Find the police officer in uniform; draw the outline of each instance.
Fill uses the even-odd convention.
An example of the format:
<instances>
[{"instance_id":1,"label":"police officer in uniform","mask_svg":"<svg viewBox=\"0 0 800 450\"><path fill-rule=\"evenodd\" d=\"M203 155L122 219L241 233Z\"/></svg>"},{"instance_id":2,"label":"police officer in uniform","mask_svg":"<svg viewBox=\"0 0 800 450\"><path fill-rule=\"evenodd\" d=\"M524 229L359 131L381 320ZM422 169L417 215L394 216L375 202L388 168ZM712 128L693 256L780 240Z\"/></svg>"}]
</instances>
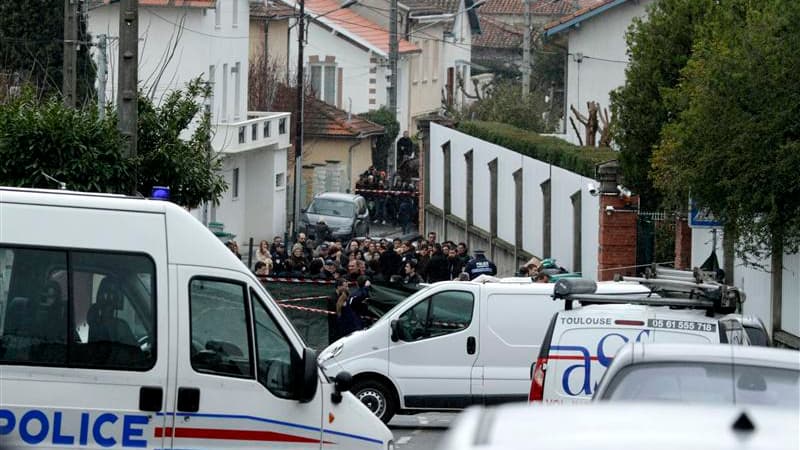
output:
<instances>
[{"instance_id":1,"label":"police officer in uniform","mask_svg":"<svg viewBox=\"0 0 800 450\"><path fill-rule=\"evenodd\" d=\"M493 262L486 258L484 250L474 250L474 257L465 265L464 272L469 273L470 280L474 279L481 275L496 275L497 271L496 266Z\"/></svg>"}]
</instances>

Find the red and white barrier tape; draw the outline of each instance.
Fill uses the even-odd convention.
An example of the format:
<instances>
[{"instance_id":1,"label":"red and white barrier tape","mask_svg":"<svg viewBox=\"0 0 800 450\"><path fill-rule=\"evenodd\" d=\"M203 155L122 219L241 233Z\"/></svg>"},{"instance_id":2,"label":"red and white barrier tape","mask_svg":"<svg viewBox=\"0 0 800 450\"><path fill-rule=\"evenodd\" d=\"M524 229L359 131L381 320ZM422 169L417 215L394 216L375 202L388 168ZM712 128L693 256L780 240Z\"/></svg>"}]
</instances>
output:
<instances>
[{"instance_id":1,"label":"red and white barrier tape","mask_svg":"<svg viewBox=\"0 0 800 450\"><path fill-rule=\"evenodd\" d=\"M355 192L361 194L368 194L391 195L405 195L414 196L419 194L418 191L393 190L365 189L356 189Z\"/></svg>"},{"instance_id":2,"label":"red and white barrier tape","mask_svg":"<svg viewBox=\"0 0 800 450\"><path fill-rule=\"evenodd\" d=\"M318 296L302 297L296 298L282 299L276 300L278 303L295 302L313 300L327 299L330 296L326 296L322 295L324 296Z\"/></svg>"},{"instance_id":3,"label":"red and white barrier tape","mask_svg":"<svg viewBox=\"0 0 800 450\"><path fill-rule=\"evenodd\" d=\"M335 315L336 313L332 311L325 310L314 308L304 307L279 303L279 306L286 308L322 314L329 315ZM379 320L373 317L367 316L359 316L363 319L374 321Z\"/></svg>"},{"instance_id":4,"label":"red and white barrier tape","mask_svg":"<svg viewBox=\"0 0 800 450\"><path fill-rule=\"evenodd\" d=\"M322 284L334 284L336 280L320 279L298 278L269 277L259 277L259 280L266 283L267 282L295 283Z\"/></svg>"}]
</instances>

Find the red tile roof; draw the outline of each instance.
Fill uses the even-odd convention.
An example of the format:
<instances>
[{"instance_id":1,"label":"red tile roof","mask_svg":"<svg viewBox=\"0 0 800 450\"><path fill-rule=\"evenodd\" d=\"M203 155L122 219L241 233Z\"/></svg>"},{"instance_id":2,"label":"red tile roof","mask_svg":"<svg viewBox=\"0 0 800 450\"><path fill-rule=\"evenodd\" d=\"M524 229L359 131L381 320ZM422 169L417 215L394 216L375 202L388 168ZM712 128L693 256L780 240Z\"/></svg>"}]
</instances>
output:
<instances>
[{"instance_id":1,"label":"red tile roof","mask_svg":"<svg viewBox=\"0 0 800 450\"><path fill-rule=\"evenodd\" d=\"M350 9L340 9L340 3L336 0L305 0L305 10L314 15L326 15L318 20L332 23L382 51L387 55L389 51L389 33L387 29L359 15ZM399 53L410 53L422 51L417 46L402 38L399 43Z\"/></svg>"},{"instance_id":2,"label":"red tile roof","mask_svg":"<svg viewBox=\"0 0 800 450\"><path fill-rule=\"evenodd\" d=\"M295 17L297 14L294 8L288 6L282 3L268 0L266 3L250 3L250 16L258 18L270 18L277 19L282 18Z\"/></svg>"},{"instance_id":3,"label":"red tile roof","mask_svg":"<svg viewBox=\"0 0 800 450\"><path fill-rule=\"evenodd\" d=\"M481 15L481 22L482 34L472 38L472 47L494 48L496 49L505 48L521 48L524 32L523 27L515 27Z\"/></svg>"},{"instance_id":4,"label":"red tile roof","mask_svg":"<svg viewBox=\"0 0 800 450\"><path fill-rule=\"evenodd\" d=\"M217 0L139 0L138 2L139 6L151 6L174 7L183 7L206 8L214 8ZM112 0L95 0L94 4L110 4Z\"/></svg>"},{"instance_id":5,"label":"red tile roof","mask_svg":"<svg viewBox=\"0 0 800 450\"><path fill-rule=\"evenodd\" d=\"M581 0L581 8L568 15L563 16L557 20L549 23L545 27L545 31L556 26L570 21L605 5L615 2L616 0Z\"/></svg>"},{"instance_id":6,"label":"red tile roof","mask_svg":"<svg viewBox=\"0 0 800 450\"><path fill-rule=\"evenodd\" d=\"M352 138L383 134L384 127L353 114L348 118L347 112L311 96L306 96L304 103L304 115L303 120L304 136L315 136L333 138ZM282 85L277 90L272 110L291 111L296 116L296 92L294 88Z\"/></svg>"},{"instance_id":7,"label":"red tile roof","mask_svg":"<svg viewBox=\"0 0 800 450\"><path fill-rule=\"evenodd\" d=\"M460 0L400 0L400 3L408 7L410 11L417 14L421 13L434 14L444 14L457 12L460 5Z\"/></svg>"},{"instance_id":8,"label":"red tile roof","mask_svg":"<svg viewBox=\"0 0 800 450\"><path fill-rule=\"evenodd\" d=\"M531 0L531 14L536 15L549 15L558 16L568 14L597 2L599 0ZM523 15L525 11L523 0L488 0L479 10L479 14L519 15Z\"/></svg>"}]
</instances>

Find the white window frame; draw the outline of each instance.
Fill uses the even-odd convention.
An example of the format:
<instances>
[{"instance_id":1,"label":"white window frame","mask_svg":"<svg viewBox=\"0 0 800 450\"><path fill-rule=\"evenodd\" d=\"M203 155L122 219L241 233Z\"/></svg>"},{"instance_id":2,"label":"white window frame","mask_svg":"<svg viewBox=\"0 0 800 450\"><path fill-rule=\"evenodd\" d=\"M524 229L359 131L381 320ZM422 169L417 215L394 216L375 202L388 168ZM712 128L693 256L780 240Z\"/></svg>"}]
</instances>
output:
<instances>
[{"instance_id":1,"label":"white window frame","mask_svg":"<svg viewBox=\"0 0 800 450\"><path fill-rule=\"evenodd\" d=\"M320 85L319 89L312 85L319 100L334 106L338 106L337 103L338 74L338 66L334 63L329 63L320 62L316 63L309 63L309 74L311 74L312 69L316 67L320 67ZM325 79L326 73L330 70L332 70L334 79L333 84L333 89L332 102L327 102L325 99Z\"/></svg>"}]
</instances>

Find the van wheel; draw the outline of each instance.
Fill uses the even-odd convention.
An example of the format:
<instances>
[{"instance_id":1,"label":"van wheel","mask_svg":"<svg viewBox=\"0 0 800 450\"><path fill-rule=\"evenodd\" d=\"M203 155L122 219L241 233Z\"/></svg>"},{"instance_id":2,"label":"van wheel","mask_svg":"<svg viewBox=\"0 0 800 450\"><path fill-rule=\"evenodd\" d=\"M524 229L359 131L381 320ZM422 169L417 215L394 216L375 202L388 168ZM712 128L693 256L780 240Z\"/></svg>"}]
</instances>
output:
<instances>
[{"instance_id":1,"label":"van wheel","mask_svg":"<svg viewBox=\"0 0 800 450\"><path fill-rule=\"evenodd\" d=\"M396 410L395 401L390 388L380 381L368 379L356 382L351 391L358 399L384 423L388 423L394 415Z\"/></svg>"}]
</instances>

